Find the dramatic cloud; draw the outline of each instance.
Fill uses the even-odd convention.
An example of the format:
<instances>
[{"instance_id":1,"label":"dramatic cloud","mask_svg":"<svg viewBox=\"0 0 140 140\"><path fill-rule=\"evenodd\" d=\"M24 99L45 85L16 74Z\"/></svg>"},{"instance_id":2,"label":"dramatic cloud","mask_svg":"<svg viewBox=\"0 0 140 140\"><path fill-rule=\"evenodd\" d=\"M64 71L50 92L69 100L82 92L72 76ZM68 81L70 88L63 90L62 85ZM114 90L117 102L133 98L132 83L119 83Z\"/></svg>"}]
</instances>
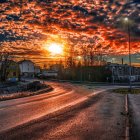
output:
<instances>
[{"instance_id":1,"label":"dramatic cloud","mask_svg":"<svg viewBox=\"0 0 140 140\"><path fill-rule=\"evenodd\" d=\"M140 4L139 0L132 0L128 2L124 0L72 0L0 0L0 40L1 50L11 51L19 55L22 54L32 56L44 55L44 43L47 43L49 41L57 41L62 43L66 45L66 47L72 47L76 52L80 54L82 48L91 48L95 51L99 51L105 54L118 54L116 55L124 54L128 54L128 34L127 30L128 22L124 21L125 17L129 17L129 23L131 30L131 46L133 54L140 53L140 14L139 12L140 8Z\"/></svg>"}]
</instances>

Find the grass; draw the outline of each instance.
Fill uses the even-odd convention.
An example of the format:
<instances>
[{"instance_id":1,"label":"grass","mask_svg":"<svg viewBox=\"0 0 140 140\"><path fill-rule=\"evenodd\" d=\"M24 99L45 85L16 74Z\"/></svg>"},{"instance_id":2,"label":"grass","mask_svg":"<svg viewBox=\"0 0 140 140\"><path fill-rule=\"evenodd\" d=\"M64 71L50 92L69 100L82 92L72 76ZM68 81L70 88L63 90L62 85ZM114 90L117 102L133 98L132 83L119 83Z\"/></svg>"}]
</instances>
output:
<instances>
[{"instance_id":1,"label":"grass","mask_svg":"<svg viewBox=\"0 0 140 140\"><path fill-rule=\"evenodd\" d=\"M140 89L138 88L133 88L131 89L131 93L130 93L130 89L128 88L120 88L118 89L114 89L113 92L122 94L140 94Z\"/></svg>"},{"instance_id":2,"label":"grass","mask_svg":"<svg viewBox=\"0 0 140 140\"><path fill-rule=\"evenodd\" d=\"M4 95L0 95L0 101L3 101L7 100L20 98L27 97L40 94L46 93L54 89L50 86L49 87L39 90L35 92L28 92L30 91L23 92L19 92L11 94Z\"/></svg>"}]
</instances>

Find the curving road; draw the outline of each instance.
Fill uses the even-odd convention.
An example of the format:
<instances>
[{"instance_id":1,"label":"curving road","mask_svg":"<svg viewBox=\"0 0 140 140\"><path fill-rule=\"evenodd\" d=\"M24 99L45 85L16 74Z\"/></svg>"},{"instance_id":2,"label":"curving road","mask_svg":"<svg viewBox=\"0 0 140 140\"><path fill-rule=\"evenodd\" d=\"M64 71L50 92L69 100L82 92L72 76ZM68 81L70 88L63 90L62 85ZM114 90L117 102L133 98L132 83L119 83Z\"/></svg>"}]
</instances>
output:
<instances>
[{"instance_id":1,"label":"curving road","mask_svg":"<svg viewBox=\"0 0 140 140\"><path fill-rule=\"evenodd\" d=\"M51 83L54 89L52 92L42 94L34 96L17 99L5 101L0 102L0 131L6 130L10 128L12 128L18 125L22 124L31 120L36 119L40 117L53 112L61 109L69 105L75 104L77 102L86 98L86 96L84 96L89 94L87 93L79 94L78 88L76 89L69 84L61 85L62 84Z\"/></svg>"},{"instance_id":2,"label":"curving road","mask_svg":"<svg viewBox=\"0 0 140 140\"><path fill-rule=\"evenodd\" d=\"M67 83L59 84L61 83L50 83L54 88L54 90L50 92L34 96L0 102L0 140L51 140L49 139L58 140L66 139L69 140L91 140L95 139L98 140L121 140L125 139L125 121L126 117L123 115L125 110L125 96L108 92L107 89L113 88L115 87L99 87L93 88L85 86L78 85L74 85Z\"/></svg>"}]
</instances>

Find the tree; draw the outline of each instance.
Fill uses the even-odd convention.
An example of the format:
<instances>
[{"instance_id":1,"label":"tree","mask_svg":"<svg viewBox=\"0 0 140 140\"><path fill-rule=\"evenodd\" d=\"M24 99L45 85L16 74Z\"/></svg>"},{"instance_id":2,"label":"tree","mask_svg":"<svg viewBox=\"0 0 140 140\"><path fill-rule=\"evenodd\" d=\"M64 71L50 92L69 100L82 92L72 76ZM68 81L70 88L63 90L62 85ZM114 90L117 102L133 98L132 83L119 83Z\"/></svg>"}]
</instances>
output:
<instances>
[{"instance_id":1,"label":"tree","mask_svg":"<svg viewBox=\"0 0 140 140\"><path fill-rule=\"evenodd\" d=\"M8 74L7 71L10 65L11 61L10 62L11 54L6 52L1 52L0 55L0 81L4 82L4 80L5 82Z\"/></svg>"}]
</instances>

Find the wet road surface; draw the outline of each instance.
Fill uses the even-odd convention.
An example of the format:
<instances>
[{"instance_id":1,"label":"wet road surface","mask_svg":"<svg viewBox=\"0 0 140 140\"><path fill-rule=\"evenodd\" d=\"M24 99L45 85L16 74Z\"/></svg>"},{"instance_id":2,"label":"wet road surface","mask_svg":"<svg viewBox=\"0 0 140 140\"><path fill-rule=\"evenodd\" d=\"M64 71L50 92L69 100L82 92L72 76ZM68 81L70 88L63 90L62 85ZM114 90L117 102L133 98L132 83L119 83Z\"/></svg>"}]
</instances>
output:
<instances>
[{"instance_id":1,"label":"wet road surface","mask_svg":"<svg viewBox=\"0 0 140 140\"><path fill-rule=\"evenodd\" d=\"M130 114L131 128L131 133L130 131L131 135L131 139L134 140L140 140L140 95L138 94L139 95L135 94L137 95L129 95L129 102Z\"/></svg>"},{"instance_id":2,"label":"wet road surface","mask_svg":"<svg viewBox=\"0 0 140 140\"><path fill-rule=\"evenodd\" d=\"M59 140L63 139L70 140L94 140L118 140L125 139L125 117L123 113L125 109L125 96L123 95L115 94L105 91L105 87L101 88L94 89L87 89L81 86L74 86L64 83L66 84L53 84L55 90L46 94L39 95L31 97L27 97L22 99L17 99L9 101L0 102L0 140L47 140Z\"/></svg>"}]
</instances>

